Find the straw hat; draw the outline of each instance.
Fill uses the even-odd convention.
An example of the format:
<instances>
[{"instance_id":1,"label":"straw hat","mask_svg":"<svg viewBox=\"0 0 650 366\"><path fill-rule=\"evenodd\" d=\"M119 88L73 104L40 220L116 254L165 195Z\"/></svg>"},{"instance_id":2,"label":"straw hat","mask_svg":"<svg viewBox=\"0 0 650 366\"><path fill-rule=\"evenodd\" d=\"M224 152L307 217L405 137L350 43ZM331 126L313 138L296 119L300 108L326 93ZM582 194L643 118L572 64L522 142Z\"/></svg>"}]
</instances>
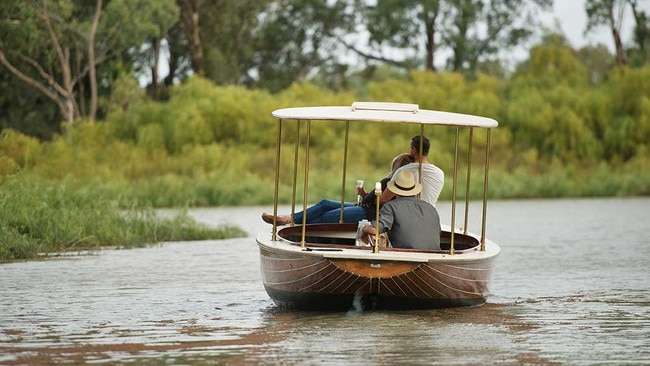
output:
<instances>
[{"instance_id":1,"label":"straw hat","mask_svg":"<svg viewBox=\"0 0 650 366\"><path fill-rule=\"evenodd\" d=\"M394 181L389 181L387 186L389 190L397 195L404 196L414 196L421 192L422 188L421 184L416 181L413 174L409 170L405 169L401 169L398 173Z\"/></svg>"}]
</instances>

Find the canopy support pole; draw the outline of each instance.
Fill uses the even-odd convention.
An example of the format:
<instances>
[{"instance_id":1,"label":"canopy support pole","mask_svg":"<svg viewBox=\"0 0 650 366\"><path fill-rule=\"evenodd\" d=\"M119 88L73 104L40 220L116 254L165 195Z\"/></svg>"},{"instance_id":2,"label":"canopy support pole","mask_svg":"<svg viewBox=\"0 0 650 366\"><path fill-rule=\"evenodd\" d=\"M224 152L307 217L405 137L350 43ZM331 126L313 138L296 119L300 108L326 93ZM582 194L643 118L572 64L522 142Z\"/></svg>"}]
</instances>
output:
<instances>
[{"instance_id":1,"label":"canopy support pole","mask_svg":"<svg viewBox=\"0 0 650 366\"><path fill-rule=\"evenodd\" d=\"M343 162L343 169L341 191L341 207L340 214L339 223L343 223L344 211L345 196L346 184L347 164L348 158L348 150L349 130L350 122L346 120L345 131L344 157Z\"/></svg>"},{"instance_id":2,"label":"canopy support pole","mask_svg":"<svg viewBox=\"0 0 650 366\"><path fill-rule=\"evenodd\" d=\"M278 206L279 186L280 164L281 147L282 125L282 119L278 119L278 125L276 153L275 180L274 185L273 223L272 238L273 242L277 240L276 230L277 228L277 212Z\"/></svg>"},{"instance_id":3,"label":"canopy support pole","mask_svg":"<svg viewBox=\"0 0 650 366\"><path fill-rule=\"evenodd\" d=\"M308 176L310 161L310 144L311 124L311 120L307 120L306 144L305 151L305 164L304 175L303 198L303 212L301 246L303 249L306 245L305 236L306 238L306 230L307 212L306 214L308 195L308 182L309 178Z\"/></svg>"},{"instance_id":4,"label":"canopy support pole","mask_svg":"<svg viewBox=\"0 0 650 366\"><path fill-rule=\"evenodd\" d=\"M423 141L424 137L424 124L420 124L420 134L419 147L418 154L420 158L418 169L418 177L419 183L422 183L422 157L423 145L424 145ZM418 197L420 197L420 194L418 194Z\"/></svg>"},{"instance_id":5,"label":"canopy support pole","mask_svg":"<svg viewBox=\"0 0 650 366\"><path fill-rule=\"evenodd\" d=\"M379 183L378 181L375 185L376 206L375 229L376 227L375 242L373 248L373 253L379 253L379 229L380 221L379 223L380 211L380 197L382 193L382 189L380 181Z\"/></svg>"},{"instance_id":6,"label":"canopy support pole","mask_svg":"<svg viewBox=\"0 0 650 366\"><path fill-rule=\"evenodd\" d=\"M485 251L486 226L487 204L488 186L489 164L490 139L491 133L491 129L487 129L487 135L485 155L485 167L484 184L483 191L484 189L483 200L482 222L481 237L481 241L480 250Z\"/></svg>"},{"instance_id":7,"label":"canopy support pole","mask_svg":"<svg viewBox=\"0 0 650 366\"><path fill-rule=\"evenodd\" d=\"M474 128L470 126L469 135L469 147L468 151L467 172L466 184L465 203L465 215L463 228L463 232L466 236L468 232L469 201L470 199L470 190L471 172L472 162L473 140L473 136Z\"/></svg>"},{"instance_id":8,"label":"canopy support pole","mask_svg":"<svg viewBox=\"0 0 650 366\"><path fill-rule=\"evenodd\" d=\"M450 235L451 237L449 254L452 255L454 254L455 227L456 205L457 176L458 168L459 141L460 130L459 127L456 127L455 144L453 175L452 198L451 226Z\"/></svg>"},{"instance_id":9,"label":"canopy support pole","mask_svg":"<svg viewBox=\"0 0 650 366\"><path fill-rule=\"evenodd\" d=\"M293 177L292 186L292 192L291 215L291 225L294 226L294 219L296 199L297 181L298 159L299 150L300 132L300 120L296 120L296 139L294 151Z\"/></svg>"}]
</instances>

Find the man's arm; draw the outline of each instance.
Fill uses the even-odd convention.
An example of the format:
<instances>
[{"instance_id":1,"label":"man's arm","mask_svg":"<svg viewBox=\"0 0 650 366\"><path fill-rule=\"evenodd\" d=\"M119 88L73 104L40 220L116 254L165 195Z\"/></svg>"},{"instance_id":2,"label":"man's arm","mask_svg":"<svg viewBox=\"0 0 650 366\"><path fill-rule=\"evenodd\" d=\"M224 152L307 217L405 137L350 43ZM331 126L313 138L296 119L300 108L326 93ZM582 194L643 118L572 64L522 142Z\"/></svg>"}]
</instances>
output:
<instances>
[{"instance_id":1,"label":"man's arm","mask_svg":"<svg viewBox=\"0 0 650 366\"><path fill-rule=\"evenodd\" d=\"M383 204L391 200L395 197L395 194L388 189L385 189L382 193L380 197L380 203Z\"/></svg>"},{"instance_id":2,"label":"man's arm","mask_svg":"<svg viewBox=\"0 0 650 366\"><path fill-rule=\"evenodd\" d=\"M367 243L365 244L369 243L369 239L372 237L376 236L377 232L376 228L374 226L370 225L365 225L362 229L360 237L361 237L362 242Z\"/></svg>"}]
</instances>

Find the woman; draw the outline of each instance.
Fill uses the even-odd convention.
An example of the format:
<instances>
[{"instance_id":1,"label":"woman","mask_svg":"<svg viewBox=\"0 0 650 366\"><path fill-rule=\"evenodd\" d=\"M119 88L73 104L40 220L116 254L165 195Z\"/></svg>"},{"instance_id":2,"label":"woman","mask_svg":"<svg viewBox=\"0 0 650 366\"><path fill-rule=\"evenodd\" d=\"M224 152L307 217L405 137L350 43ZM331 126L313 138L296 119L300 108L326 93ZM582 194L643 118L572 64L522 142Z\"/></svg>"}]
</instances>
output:
<instances>
[{"instance_id":1,"label":"woman","mask_svg":"<svg viewBox=\"0 0 650 366\"><path fill-rule=\"evenodd\" d=\"M293 222L297 224L302 224L303 220L303 216L306 211L306 224L321 223L338 223L340 219L341 209L341 202L335 200L323 199L316 204L310 207L304 212L298 212L293 215ZM359 205L347 202L344 202L343 213L343 223L356 223L364 219L374 219L376 210L376 198L374 190L367 192L361 187L357 187L357 194L362 195L363 199ZM381 180L382 190L385 190L387 184L396 170L400 167L410 163L414 162L414 157L407 153L403 153L398 155L392 160L391 169L388 175ZM277 215L277 225L287 225L292 222L291 215ZM262 216L263 221L273 225L273 214L263 213Z\"/></svg>"}]
</instances>

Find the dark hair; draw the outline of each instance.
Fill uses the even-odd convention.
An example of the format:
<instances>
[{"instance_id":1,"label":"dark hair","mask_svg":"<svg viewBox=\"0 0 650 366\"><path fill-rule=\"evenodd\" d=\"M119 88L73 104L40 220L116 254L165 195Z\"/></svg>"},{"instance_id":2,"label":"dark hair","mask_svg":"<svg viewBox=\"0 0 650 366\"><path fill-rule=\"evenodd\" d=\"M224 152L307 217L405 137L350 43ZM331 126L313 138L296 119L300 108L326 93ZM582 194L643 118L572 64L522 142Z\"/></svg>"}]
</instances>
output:
<instances>
[{"instance_id":1,"label":"dark hair","mask_svg":"<svg viewBox=\"0 0 650 366\"><path fill-rule=\"evenodd\" d=\"M422 152L420 152L420 135L416 135L411 138L411 147L416 149L421 156L427 156L429 152L430 146L430 142L428 138L424 136L423 137Z\"/></svg>"}]
</instances>

